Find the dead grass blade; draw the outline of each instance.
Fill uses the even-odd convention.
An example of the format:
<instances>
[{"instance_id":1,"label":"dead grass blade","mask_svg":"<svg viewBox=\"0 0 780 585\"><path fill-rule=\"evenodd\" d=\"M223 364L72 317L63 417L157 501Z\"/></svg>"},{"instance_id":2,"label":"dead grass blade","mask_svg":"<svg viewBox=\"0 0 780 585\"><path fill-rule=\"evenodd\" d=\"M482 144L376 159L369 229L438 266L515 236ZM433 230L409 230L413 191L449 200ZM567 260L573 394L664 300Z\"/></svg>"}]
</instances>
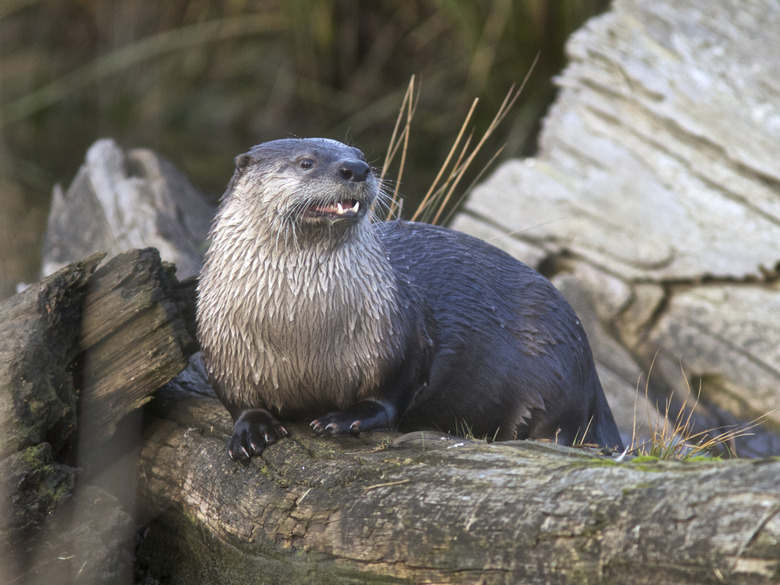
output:
<instances>
[{"instance_id":1,"label":"dead grass blade","mask_svg":"<svg viewBox=\"0 0 780 585\"><path fill-rule=\"evenodd\" d=\"M385 178L400 148L401 158L392 198L386 218L390 219L400 215L401 207L401 202L399 191L407 156L411 125L419 100L419 95L415 90L415 77L414 74L411 78L404 96L394 128L380 175L380 190L384 184ZM398 134L403 123L403 129Z\"/></svg>"},{"instance_id":2,"label":"dead grass blade","mask_svg":"<svg viewBox=\"0 0 780 585\"><path fill-rule=\"evenodd\" d=\"M692 390L681 363L681 371L687 392L686 397L671 420L669 415L672 411L672 398L666 399L663 409L656 409L654 421L648 412L647 421L650 431L650 439L640 443L638 439L637 417L635 408L631 446L627 453L652 457L664 460L679 460L684 461L703 456L716 456L719 451L724 452L730 457L737 457L734 445L736 439L751 435L751 430L762 424L774 411L765 414L747 423L738 425L730 425L694 432L693 413L699 401L701 393L701 381L698 387L693 405L689 409L685 406L689 401ZM655 360L655 356L645 381L645 397L648 398L650 377ZM663 415L663 423L659 420Z\"/></svg>"},{"instance_id":3,"label":"dead grass blade","mask_svg":"<svg viewBox=\"0 0 780 585\"><path fill-rule=\"evenodd\" d=\"M474 100L444 161L431 185L411 219L415 221L429 221L434 224L440 221L461 182L477 156L500 125L516 102L526 85L539 59L538 53L519 88L513 85L508 92L488 127L478 141L474 145L474 131L469 127L480 99ZM381 180L385 177L400 148L401 154L398 175L388 218L393 217L400 207L399 198L399 190L405 164L411 125L418 99L414 89L414 77L412 77L400 109L381 174ZM487 164L458 199L458 205L504 149L504 145L492 156Z\"/></svg>"}]
</instances>

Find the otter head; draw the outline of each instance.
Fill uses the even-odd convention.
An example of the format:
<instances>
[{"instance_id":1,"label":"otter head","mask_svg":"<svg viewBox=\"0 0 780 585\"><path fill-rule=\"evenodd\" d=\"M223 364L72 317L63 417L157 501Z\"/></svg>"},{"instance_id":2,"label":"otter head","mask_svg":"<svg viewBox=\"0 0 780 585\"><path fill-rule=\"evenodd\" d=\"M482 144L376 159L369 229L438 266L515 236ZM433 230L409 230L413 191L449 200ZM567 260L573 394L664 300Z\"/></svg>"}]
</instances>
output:
<instances>
[{"instance_id":1,"label":"otter head","mask_svg":"<svg viewBox=\"0 0 780 585\"><path fill-rule=\"evenodd\" d=\"M267 222L277 233L292 234L296 238L321 231L324 226L330 234L337 229L347 229L367 216L378 195L378 183L362 152L357 149L333 140L315 138L311 139L285 139L267 142L254 147L250 151L235 158L236 171L228 189L231 198L260 222Z\"/></svg>"}]
</instances>

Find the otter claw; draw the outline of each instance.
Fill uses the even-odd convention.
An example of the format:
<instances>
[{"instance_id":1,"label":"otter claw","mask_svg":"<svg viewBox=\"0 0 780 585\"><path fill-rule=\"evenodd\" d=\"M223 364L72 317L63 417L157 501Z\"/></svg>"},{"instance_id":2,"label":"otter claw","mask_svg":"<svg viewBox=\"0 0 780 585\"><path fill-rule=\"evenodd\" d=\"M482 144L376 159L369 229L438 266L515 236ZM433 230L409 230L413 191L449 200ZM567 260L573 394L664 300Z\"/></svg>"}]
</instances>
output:
<instances>
[{"instance_id":1,"label":"otter claw","mask_svg":"<svg viewBox=\"0 0 780 585\"><path fill-rule=\"evenodd\" d=\"M274 433L266 432L264 435L265 445L269 445L275 443L279 439L283 437L289 435L286 429L280 425L274 429Z\"/></svg>"},{"instance_id":2,"label":"otter claw","mask_svg":"<svg viewBox=\"0 0 780 585\"><path fill-rule=\"evenodd\" d=\"M255 455L259 455L267 446L288 435L287 431L268 411L261 409L252 409L241 412L234 423L233 433L228 442L228 452L231 458L239 461L248 459Z\"/></svg>"},{"instance_id":3,"label":"otter claw","mask_svg":"<svg viewBox=\"0 0 780 585\"><path fill-rule=\"evenodd\" d=\"M389 406L374 400L366 400L356 404L347 412L334 411L314 420L310 425L318 435L330 434L335 435L357 434L369 430L394 428L393 411Z\"/></svg>"},{"instance_id":4,"label":"otter claw","mask_svg":"<svg viewBox=\"0 0 780 585\"><path fill-rule=\"evenodd\" d=\"M328 434L334 436L350 434L355 434L361 432L361 425L359 420L355 420L351 424L337 420L332 420L326 424L320 419L316 419L309 424L316 434L322 435ZM323 418L331 417L334 414L332 413Z\"/></svg>"}]
</instances>

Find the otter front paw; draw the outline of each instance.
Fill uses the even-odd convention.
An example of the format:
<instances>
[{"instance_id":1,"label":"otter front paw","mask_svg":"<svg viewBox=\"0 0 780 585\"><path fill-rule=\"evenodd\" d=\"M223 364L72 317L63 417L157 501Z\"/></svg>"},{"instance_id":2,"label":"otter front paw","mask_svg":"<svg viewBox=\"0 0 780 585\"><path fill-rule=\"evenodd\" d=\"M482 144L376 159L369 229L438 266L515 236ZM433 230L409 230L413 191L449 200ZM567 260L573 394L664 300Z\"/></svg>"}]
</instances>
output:
<instances>
[{"instance_id":1,"label":"otter front paw","mask_svg":"<svg viewBox=\"0 0 780 585\"><path fill-rule=\"evenodd\" d=\"M378 429L391 429L396 427L395 407L387 403L369 399L359 402L347 411L337 411L329 413L315 420L310 423L311 428L319 435L329 434L334 435L356 434L360 432Z\"/></svg>"},{"instance_id":2,"label":"otter front paw","mask_svg":"<svg viewBox=\"0 0 780 585\"><path fill-rule=\"evenodd\" d=\"M259 455L267 445L272 444L288 434L287 430L266 410L262 409L243 410L234 423L232 435L228 441L228 452L232 460L246 460L255 455Z\"/></svg>"}]
</instances>

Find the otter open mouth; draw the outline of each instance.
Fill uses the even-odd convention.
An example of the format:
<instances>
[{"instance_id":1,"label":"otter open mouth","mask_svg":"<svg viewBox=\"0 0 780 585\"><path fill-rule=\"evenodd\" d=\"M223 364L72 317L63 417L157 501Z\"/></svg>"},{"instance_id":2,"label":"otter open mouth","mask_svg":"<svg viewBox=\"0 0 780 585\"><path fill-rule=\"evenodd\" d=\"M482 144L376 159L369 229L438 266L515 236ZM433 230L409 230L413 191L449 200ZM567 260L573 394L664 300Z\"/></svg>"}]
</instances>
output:
<instances>
[{"instance_id":1,"label":"otter open mouth","mask_svg":"<svg viewBox=\"0 0 780 585\"><path fill-rule=\"evenodd\" d=\"M317 217L344 218L344 219L357 217L360 207L360 202L352 199L347 199L336 203L319 205L313 205L307 208L305 213L307 217Z\"/></svg>"}]
</instances>

